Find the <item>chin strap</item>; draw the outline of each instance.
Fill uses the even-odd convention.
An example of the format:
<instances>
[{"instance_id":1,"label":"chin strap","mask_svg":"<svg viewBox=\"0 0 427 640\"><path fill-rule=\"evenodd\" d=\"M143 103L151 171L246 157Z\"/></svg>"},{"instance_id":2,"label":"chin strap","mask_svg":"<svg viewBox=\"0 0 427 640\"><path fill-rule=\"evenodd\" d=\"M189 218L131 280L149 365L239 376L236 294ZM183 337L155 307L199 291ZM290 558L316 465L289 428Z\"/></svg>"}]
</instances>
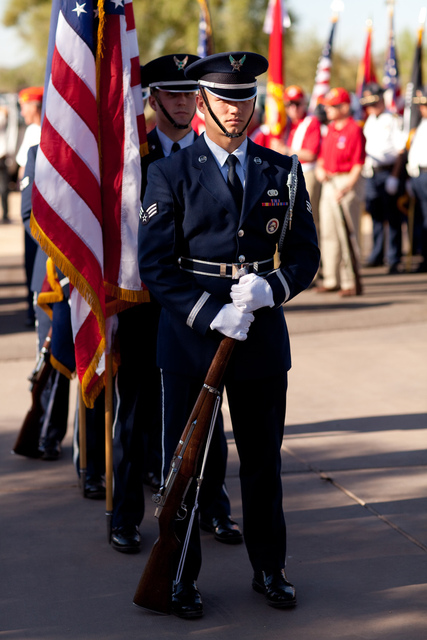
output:
<instances>
[{"instance_id":1,"label":"chin strap","mask_svg":"<svg viewBox=\"0 0 427 640\"><path fill-rule=\"evenodd\" d=\"M217 125L227 138L237 138L241 137L249 125L255 110L256 100L256 96L255 98L252 112L246 124L241 132L233 134L229 133L226 129L220 122L212 110L207 97L206 91L204 87L200 87L200 92L207 107L209 113L212 118Z\"/></svg>"},{"instance_id":2,"label":"chin strap","mask_svg":"<svg viewBox=\"0 0 427 640\"><path fill-rule=\"evenodd\" d=\"M170 123L177 129L182 130L189 128L194 117L196 112L196 106L190 120L187 124L183 125L178 124L170 115L166 110L161 101L157 92L154 95L154 97L161 110Z\"/></svg>"}]
</instances>

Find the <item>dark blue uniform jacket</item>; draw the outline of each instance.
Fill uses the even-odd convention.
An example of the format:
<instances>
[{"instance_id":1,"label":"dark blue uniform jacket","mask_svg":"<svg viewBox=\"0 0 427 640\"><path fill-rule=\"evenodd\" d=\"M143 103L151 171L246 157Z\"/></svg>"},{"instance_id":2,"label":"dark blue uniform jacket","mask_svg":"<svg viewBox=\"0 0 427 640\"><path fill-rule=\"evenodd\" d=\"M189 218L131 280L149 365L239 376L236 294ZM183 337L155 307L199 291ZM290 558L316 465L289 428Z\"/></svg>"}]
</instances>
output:
<instances>
[{"instance_id":1,"label":"dark blue uniform jacket","mask_svg":"<svg viewBox=\"0 0 427 640\"><path fill-rule=\"evenodd\" d=\"M158 363L161 368L172 372L204 377L222 336L209 328L210 324L223 305L230 302L231 279L189 273L180 269L178 259L184 257L222 263L237 263L242 256L247 263L274 258L289 200L287 181L291 166L291 159L248 141L245 190L242 211L238 211L228 188L202 135L189 147L150 165L148 172L148 182L142 209L150 214L148 222L139 226L139 261L141 278L163 307L158 334ZM289 340L282 305L309 286L318 268L319 256L315 227L300 165L298 171L298 188L292 222L282 249L280 267L264 275L273 289L275 307L257 310L246 341L237 343L226 375L247 379L282 374L291 367Z\"/></svg>"}]
</instances>

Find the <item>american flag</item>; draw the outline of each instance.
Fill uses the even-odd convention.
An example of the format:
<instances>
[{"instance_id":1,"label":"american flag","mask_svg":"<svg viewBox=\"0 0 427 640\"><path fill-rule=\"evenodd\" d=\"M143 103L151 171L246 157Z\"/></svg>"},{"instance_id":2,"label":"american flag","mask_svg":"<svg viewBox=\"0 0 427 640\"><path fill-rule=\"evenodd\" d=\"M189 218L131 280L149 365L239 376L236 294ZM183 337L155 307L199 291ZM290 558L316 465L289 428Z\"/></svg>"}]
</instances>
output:
<instances>
[{"instance_id":1,"label":"american flag","mask_svg":"<svg viewBox=\"0 0 427 640\"><path fill-rule=\"evenodd\" d=\"M283 0L269 0L263 31L270 35L269 44L269 55L268 59L269 63L266 100L265 109L265 122L271 135L280 137L285 129L287 120L286 111L284 104L284 76L283 67L284 58L283 37L284 29L290 26L290 20Z\"/></svg>"},{"instance_id":2,"label":"american flag","mask_svg":"<svg viewBox=\"0 0 427 640\"><path fill-rule=\"evenodd\" d=\"M401 89L396 51L393 18L393 8L391 4L389 9L390 25L389 31L388 46L384 68L383 84L385 89L384 98L386 108L393 113L403 113L403 100L401 94Z\"/></svg>"},{"instance_id":3,"label":"american flag","mask_svg":"<svg viewBox=\"0 0 427 640\"><path fill-rule=\"evenodd\" d=\"M205 57L214 53L213 34L209 8L207 0L198 0L200 7L200 13L198 37L198 41L197 54L201 57Z\"/></svg>"},{"instance_id":4,"label":"american flag","mask_svg":"<svg viewBox=\"0 0 427 640\"><path fill-rule=\"evenodd\" d=\"M319 102L319 99L326 95L330 88L330 84L332 61L332 53L333 43L336 26L341 8L333 3L332 5L333 11L331 19L331 28L329 38L324 47L317 66L313 90L311 96L308 111L310 114L314 113L316 107Z\"/></svg>"},{"instance_id":5,"label":"american flag","mask_svg":"<svg viewBox=\"0 0 427 640\"><path fill-rule=\"evenodd\" d=\"M125 306L144 300L148 294L141 283L137 269L136 250L140 187L140 148L146 145L144 116L139 74L139 55L131 0L108 0L104 8L104 0L80 3L76 0L60 0L56 19L50 22L55 31L55 44L46 68L50 69L40 146L37 156L33 196L32 231L44 249L74 286L70 296L77 371L86 405L91 407L104 383L104 353L106 346L106 319Z\"/></svg>"}]
</instances>

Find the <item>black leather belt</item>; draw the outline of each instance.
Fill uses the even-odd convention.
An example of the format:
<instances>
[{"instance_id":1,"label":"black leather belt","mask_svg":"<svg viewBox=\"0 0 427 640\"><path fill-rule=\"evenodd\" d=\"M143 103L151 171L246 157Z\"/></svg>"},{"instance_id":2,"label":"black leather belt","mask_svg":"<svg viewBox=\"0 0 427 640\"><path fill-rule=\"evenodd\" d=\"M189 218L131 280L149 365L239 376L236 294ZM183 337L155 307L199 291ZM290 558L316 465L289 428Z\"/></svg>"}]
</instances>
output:
<instances>
[{"instance_id":1,"label":"black leather belt","mask_svg":"<svg viewBox=\"0 0 427 640\"><path fill-rule=\"evenodd\" d=\"M185 271L197 274L218 277L233 278L237 272L241 267L245 267L248 273L255 273L259 275L263 275L271 272L274 268L274 258L261 261L249 263L245 262L241 263L219 263L180 257L178 263L181 269Z\"/></svg>"},{"instance_id":2,"label":"black leather belt","mask_svg":"<svg viewBox=\"0 0 427 640\"><path fill-rule=\"evenodd\" d=\"M383 172L391 172L394 166L394 164L389 164L391 165L382 165L374 167L373 168L374 173Z\"/></svg>"}]
</instances>

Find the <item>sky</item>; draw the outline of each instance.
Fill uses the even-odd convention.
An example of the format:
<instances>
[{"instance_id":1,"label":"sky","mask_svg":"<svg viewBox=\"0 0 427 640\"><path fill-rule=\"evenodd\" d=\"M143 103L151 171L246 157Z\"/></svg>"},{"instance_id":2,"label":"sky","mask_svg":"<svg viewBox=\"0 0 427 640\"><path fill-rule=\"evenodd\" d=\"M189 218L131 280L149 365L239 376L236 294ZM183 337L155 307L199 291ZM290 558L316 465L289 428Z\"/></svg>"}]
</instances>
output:
<instances>
[{"instance_id":1,"label":"sky","mask_svg":"<svg viewBox=\"0 0 427 640\"><path fill-rule=\"evenodd\" d=\"M344 9L340 16L336 31L334 46L338 49L357 55L362 56L366 34L366 19L373 19L373 52L378 53L384 51L387 45L388 19L386 0L342 0ZM294 12L298 17L298 32L314 33L322 41L326 41L330 31L331 0L285 0L286 7ZM7 67L16 66L29 58L30 53L13 29L0 26L0 67ZM421 8L427 6L427 0L395 0L395 13L394 26L397 34L404 29L408 29L414 33L414 40L418 27L418 21ZM0 21L2 17L8 0L0 0Z\"/></svg>"},{"instance_id":2,"label":"sky","mask_svg":"<svg viewBox=\"0 0 427 640\"><path fill-rule=\"evenodd\" d=\"M366 36L366 20L371 19L373 23L372 48L374 53L383 52L387 47L387 42L389 26L389 20L386 0L343 0L344 9L340 14L334 38L334 48L361 56L362 58ZM298 31L314 33L322 40L326 41L330 32L331 0L285 0L286 5L298 18ZM418 29L420 10L427 5L427 0L395 0L394 9L394 25L395 33L408 29L414 33L414 42Z\"/></svg>"}]
</instances>

